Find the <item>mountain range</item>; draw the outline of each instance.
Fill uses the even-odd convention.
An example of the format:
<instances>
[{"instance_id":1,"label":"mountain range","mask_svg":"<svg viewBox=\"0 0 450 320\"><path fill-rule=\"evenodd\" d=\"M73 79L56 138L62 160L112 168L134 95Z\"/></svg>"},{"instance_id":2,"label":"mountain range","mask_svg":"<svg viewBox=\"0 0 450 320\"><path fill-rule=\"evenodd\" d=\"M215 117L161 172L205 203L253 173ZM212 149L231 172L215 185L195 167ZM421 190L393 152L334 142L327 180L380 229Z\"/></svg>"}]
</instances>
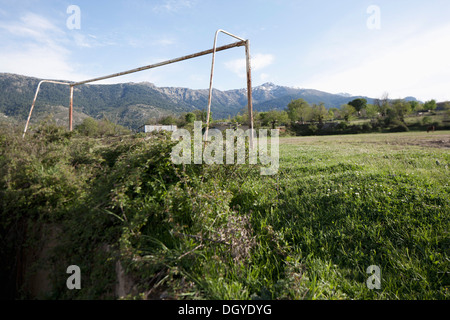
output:
<instances>
[{"instance_id":1,"label":"mountain range","mask_svg":"<svg viewBox=\"0 0 450 320\"><path fill-rule=\"evenodd\" d=\"M74 92L74 124L80 123L85 117L101 118L105 116L112 121L134 129L144 124L149 118L158 118L166 115L207 109L209 89L194 89L175 87L158 87L151 83L143 82L141 83L128 83L101 85L88 84L75 87ZM291 100L302 98L311 104L323 103L327 108L338 107L357 98L366 98L369 104L373 102L374 98L344 94L334 94L312 89L306 89L281 86L271 83L265 83L252 89L253 105L255 111L284 110ZM26 121L37 85L41 79L8 73L0 73L0 122L8 119L18 121ZM67 124L69 97L69 88L63 85L44 83L41 88L32 117L32 123L40 120L51 113L56 121L62 124ZM235 115L247 107L247 89L238 89L224 91L213 89L213 93L211 109L213 119L223 119ZM417 100L412 97L407 97L406 100Z\"/></svg>"}]
</instances>

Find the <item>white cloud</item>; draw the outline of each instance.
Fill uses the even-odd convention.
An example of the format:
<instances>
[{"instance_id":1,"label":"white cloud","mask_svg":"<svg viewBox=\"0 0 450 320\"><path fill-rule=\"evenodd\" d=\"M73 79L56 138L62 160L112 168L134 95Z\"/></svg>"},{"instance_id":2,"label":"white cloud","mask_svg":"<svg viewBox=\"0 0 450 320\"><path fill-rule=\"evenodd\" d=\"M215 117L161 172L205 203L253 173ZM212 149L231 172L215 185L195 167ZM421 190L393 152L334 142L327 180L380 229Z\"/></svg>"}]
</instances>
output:
<instances>
[{"instance_id":1,"label":"white cloud","mask_svg":"<svg viewBox=\"0 0 450 320\"><path fill-rule=\"evenodd\" d=\"M53 38L63 35L63 31L59 28L46 19L42 17L32 13L26 13L21 17L20 21L12 22L3 21L0 25L0 29L4 30L8 34L18 38L26 38L40 43L47 44L54 44Z\"/></svg>"},{"instance_id":2,"label":"white cloud","mask_svg":"<svg viewBox=\"0 0 450 320\"><path fill-rule=\"evenodd\" d=\"M392 98L403 98L411 95L423 100L435 99L440 100L450 100L450 60L448 54L450 47L450 23L431 30L424 31L410 30L407 35L402 33L386 34L378 38L374 37L370 42L359 40L349 44L344 48L322 48L325 54L320 55L317 53L318 60L314 60L311 55L310 61L316 61L318 71L316 75L312 77L302 85L331 92L346 92L350 91L356 94L368 95L375 98L381 96L384 92L388 92ZM334 69L333 64L341 66ZM330 57L326 58L327 52ZM322 61L322 68L319 67Z\"/></svg>"},{"instance_id":3,"label":"white cloud","mask_svg":"<svg viewBox=\"0 0 450 320\"><path fill-rule=\"evenodd\" d=\"M258 53L251 57L251 65L252 71L259 71L272 64L275 58L273 54L260 54ZM225 67L242 78L246 78L246 58L236 59L226 62L225 63Z\"/></svg>"},{"instance_id":4,"label":"white cloud","mask_svg":"<svg viewBox=\"0 0 450 320\"><path fill-rule=\"evenodd\" d=\"M194 0L164 0L162 4L157 5L154 7L154 11L159 12L177 12L183 9L190 8L194 6L195 2Z\"/></svg>"},{"instance_id":5,"label":"white cloud","mask_svg":"<svg viewBox=\"0 0 450 320\"><path fill-rule=\"evenodd\" d=\"M3 44L3 48L0 52L0 71L44 78L72 80L81 80L87 76L75 72L73 65L70 60L70 56L71 52L63 45L67 40L65 32L56 26L49 20L36 14L28 12L24 14L18 21L5 21L0 24L0 40ZM87 46L84 38L75 38L79 45Z\"/></svg>"}]
</instances>

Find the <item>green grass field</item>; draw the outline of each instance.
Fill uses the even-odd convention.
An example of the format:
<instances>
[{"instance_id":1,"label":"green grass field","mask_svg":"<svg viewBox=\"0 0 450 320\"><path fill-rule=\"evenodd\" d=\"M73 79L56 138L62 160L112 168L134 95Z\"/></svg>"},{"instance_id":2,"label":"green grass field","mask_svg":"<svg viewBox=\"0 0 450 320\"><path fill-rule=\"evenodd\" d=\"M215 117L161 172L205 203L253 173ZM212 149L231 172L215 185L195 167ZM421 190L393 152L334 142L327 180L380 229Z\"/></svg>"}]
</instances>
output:
<instances>
[{"instance_id":1,"label":"green grass field","mask_svg":"<svg viewBox=\"0 0 450 320\"><path fill-rule=\"evenodd\" d=\"M376 134L281 139L279 177L276 182L280 187L277 193L279 203L266 218L289 246L289 261L297 263L304 273L297 271L304 281L298 281L299 289L294 285L289 289L292 297L301 298L416 299L448 298L449 278L449 268L450 174L449 132L441 132L430 135L420 133ZM381 289L370 291L364 282L368 277L366 270L371 264L381 267ZM270 186L261 183L261 192ZM288 277L296 278L294 273Z\"/></svg>"},{"instance_id":2,"label":"green grass field","mask_svg":"<svg viewBox=\"0 0 450 320\"><path fill-rule=\"evenodd\" d=\"M280 138L280 173L272 177L249 176L245 179L229 183L229 189L234 195L232 206L242 215L249 216L255 241L248 263L241 270L223 269L213 259L203 276L209 281L199 281L214 299L248 299L252 298L279 299L449 299L450 243L449 232L450 218L449 153L450 135L448 131L433 134L409 133ZM365 283L370 275L365 271L373 264L381 269L381 288L370 290Z\"/></svg>"}]
</instances>

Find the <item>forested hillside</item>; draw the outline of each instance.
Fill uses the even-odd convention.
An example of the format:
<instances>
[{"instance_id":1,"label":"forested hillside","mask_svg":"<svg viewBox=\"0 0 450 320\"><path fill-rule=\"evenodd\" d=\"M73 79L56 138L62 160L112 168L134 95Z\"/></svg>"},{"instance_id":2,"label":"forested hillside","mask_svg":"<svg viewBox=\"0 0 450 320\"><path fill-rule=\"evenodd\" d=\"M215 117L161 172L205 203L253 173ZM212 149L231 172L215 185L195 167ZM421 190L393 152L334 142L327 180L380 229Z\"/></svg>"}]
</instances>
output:
<instances>
[{"instance_id":1,"label":"forested hillside","mask_svg":"<svg viewBox=\"0 0 450 320\"><path fill-rule=\"evenodd\" d=\"M208 89L196 90L187 88L165 87L158 87L151 83L127 83L104 85L92 84L77 86L74 92L74 120L76 125L88 116L99 119L105 117L116 123L135 129L141 126L149 119L198 110L204 110L208 107ZM311 104L322 104L327 108L338 107L357 97L347 95L326 93L318 90L294 88L276 85L271 82L253 88L253 106L255 111L284 110L291 101L301 98ZM0 112L12 119L22 121L26 120L38 84L40 79L12 74L2 73L0 77ZM56 121L67 121L67 111L62 111L69 106L69 87L64 85L45 83L41 87L33 117L32 122L37 123L52 112ZM246 89L240 89L224 91L214 89L211 110L214 119L223 119L234 116L247 107L247 96ZM366 99L370 104L374 99L368 98Z\"/></svg>"}]
</instances>

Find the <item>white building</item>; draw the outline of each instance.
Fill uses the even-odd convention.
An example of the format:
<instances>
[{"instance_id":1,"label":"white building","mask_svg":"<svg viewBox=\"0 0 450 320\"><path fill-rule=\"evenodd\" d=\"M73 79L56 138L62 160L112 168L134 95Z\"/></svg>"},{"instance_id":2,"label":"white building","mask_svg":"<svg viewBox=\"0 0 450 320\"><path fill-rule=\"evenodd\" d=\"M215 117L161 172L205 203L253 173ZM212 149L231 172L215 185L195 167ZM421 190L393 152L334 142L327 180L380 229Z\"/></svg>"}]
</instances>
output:
<instances>
[{"instance_id":1,"label":"white building","mask_svg":"<svg viewBox=\"0 0 450 320\"><path fill-rule=\"evenodd\" d=\"M177 126L175 125L145 125L139 128L140 133L141 132L150 133L148 132L159 131L175 131L177 130Z\"/></svg>"}]
</instances>

